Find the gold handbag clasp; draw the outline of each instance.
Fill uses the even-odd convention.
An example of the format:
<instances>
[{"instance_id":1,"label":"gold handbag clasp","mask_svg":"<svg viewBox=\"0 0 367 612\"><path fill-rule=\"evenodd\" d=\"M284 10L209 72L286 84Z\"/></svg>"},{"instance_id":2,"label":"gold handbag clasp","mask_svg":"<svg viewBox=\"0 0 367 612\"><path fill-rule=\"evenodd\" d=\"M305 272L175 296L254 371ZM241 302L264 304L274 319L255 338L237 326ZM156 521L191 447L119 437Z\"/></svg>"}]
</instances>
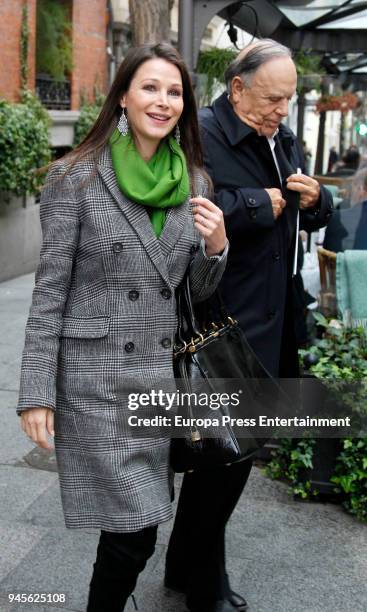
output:
<instances>
[{"instance_id":1,"label":"gold handbag clasp","mask_svg":"<svg viewBox=\"0 0 367 612\"><path fill-rule=\"evenodd\" d=\"M191 441L193 442L197 442L201 440L202 439L201 436L200 432L197 430L193 430L195 431L191 431Z\"/></svg>"}]
</instances>

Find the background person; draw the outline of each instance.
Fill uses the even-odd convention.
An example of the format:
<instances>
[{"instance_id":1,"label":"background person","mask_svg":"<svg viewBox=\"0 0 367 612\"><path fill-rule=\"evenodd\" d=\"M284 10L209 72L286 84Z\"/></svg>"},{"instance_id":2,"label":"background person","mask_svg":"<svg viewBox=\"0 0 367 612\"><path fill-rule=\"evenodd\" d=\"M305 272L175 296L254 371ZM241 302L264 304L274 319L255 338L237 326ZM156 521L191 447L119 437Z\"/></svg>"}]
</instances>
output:
<instances>
[{"instance_id":1,"label":"background person","mask_svg":"<svg viewBox=\"0 0 367 612\"><path fill-rule=\"evenodd\" d=\"M89 594L88 612L120 612L154 549L158 524L171 518L171 480L169 476L169 437L132 437L126 429L128 391L144 391L161 379L173 380L172 347L178 325L174 293L189 264L194 298L203 300L215 289L225 266L227 246L222 212L205 197L192 198L193 212L190 207L190 189L203 195L206 189L194 96L187 70L176 50L162 43L131 49L122 63L96 123L82 144L68 158L53 164L42 195L41 208L43 243L26 335L18 410L25 433L42 448L50 448L46 435L54 432L65 522L68 528L99 528L101 533Z\"/></svg>"},{"instance_id":2,"label":"background person","mask_svg":"<svg viewBox=\"0 0 367 612\"><path fill-rule=\"evenodd\" d=\"M342 177L353 176L358 169L360 161L360 152L355 146L351 146L343 156L341 162L337 162L337 163L334 167L333 171L328 173L328 176Z\"/></svg>"},{"instance_id":3,"label":"background person","mask_svg":"<svg viewBox=\"0 0 367 612\"><path fill-rule=\"evenodd\" d=\"M342 252L346 250L367 250L367 168L360 170L354 175L351 187L351 193L350 206L335 211L333 216L326 229L323 245L326 249L336 252Z\"/></svg>"},{"instance_id":4,"label":"background person","mask_svg":"<svg viewBox=\"0 0 367 612\"><path fill-rule=\"evenodd\" d=\"M336 150L336 146L332 146L329 151L329 156L328 161L327 172L329 173L333 171L335 165L338 161L339 160L339 156Z\"/></svg>"},{"instance_id":5,"label":"background person","mask_svg":"<svg viewBox=\"0 0 367 612\"><path fill-rule=\"evenodd\" d=\"M240 324L257 356L273 376L298 377L297 344L295 340L292 272L294 263L298 210L300 214L300 228L309 231L325 226L332 212L331 194L304 173L304 159L302 149L292 131L281 122L288 114L288 103L296 92L297 76L290 50L274 41L265 39L252 44L243 50L226 71L227 91L214 101L213 105L199 112L204 148L205 166L213 181L216 202L223 211L230 244L227 267L220 284L220 290L229 312ZM200 472L185 475L166 561L166 584L187 591L190 610L200 612L233 612L246 609L246 601L231 590L225 566L225 526L242 492L251 468L251 460L212 470L208 473Z\"/></svg>"}]
</instances>

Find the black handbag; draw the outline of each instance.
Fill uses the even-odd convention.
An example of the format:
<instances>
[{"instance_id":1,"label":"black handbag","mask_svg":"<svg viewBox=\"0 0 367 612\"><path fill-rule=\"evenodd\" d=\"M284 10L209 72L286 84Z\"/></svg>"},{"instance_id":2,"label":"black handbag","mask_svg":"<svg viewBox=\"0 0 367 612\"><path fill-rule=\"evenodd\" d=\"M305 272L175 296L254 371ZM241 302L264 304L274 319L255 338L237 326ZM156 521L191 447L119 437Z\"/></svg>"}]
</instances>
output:
<instances>
[{"instance_id":1,"label":"black handbag","mask_svg":"<svg viewBox=\"0 0 367 612\"><path fill-rule=\"evenodd\" d=\"M241 388L244 392L241 404L241 416L248 416L247 409L251 404L251 413L263 414L270 402L274 403L279 392L278 384L265 369L249 345L238 323L227 312L217 290L209 301L200 306L201 318L206 314L206 322L199 324L192 304L189 276L187 272L177 291L178 328L177 339L174 348L174 369L177 385L182 387L186 393L191 394L197 389L205 389L208 394L224 390L226 381L233 379L241 380ZM177 472L182 472L219 466L248 458L264 445L268 438L252 436L247 429L246 437L236 435L230 423L217 429L201 428L190 422L196 420L191 404L184 407L191 426L184 429L183 436L171 439L170 459L171 467ZM212 302L217 301L220 318L210 320ZM215 411L219 418L229 413L227 407L222 405Z\"/></svg>"}]
</instances>

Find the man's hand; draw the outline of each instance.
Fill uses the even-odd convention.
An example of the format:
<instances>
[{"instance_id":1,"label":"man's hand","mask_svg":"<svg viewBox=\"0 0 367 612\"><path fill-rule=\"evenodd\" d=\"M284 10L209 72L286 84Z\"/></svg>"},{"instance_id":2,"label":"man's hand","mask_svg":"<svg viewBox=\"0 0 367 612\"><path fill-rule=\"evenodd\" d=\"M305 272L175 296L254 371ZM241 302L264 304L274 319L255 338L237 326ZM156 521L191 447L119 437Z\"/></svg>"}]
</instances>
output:
<instances>
[{"instance_id":1,"label":"man's hand","mask_svg":"<svg viewBox=\"0 0 367 612\"><path fill-rule=\"evenodd\" d=\"M268 194L270 198L273 211L273 215L275 220L283 213L283 209L286 205L286 200L283 198L282 193L278 188L266 188L265 190Z\"/></svg>"},{"instance_id":2,"label":"man's hand","mask_svg":"<svg viewBox=\"0 0 367 612\"><path fill-rule=\"evenodd\" d=\"M223 214L222 210L209 200L201 197L191 198L192 210L194 218L194 223L199 232L204 239L206 247L206 253L208 257L219 254L224 250L227 243L226 231L225 230Z\"/></svg>"},{"instance_id":3,"label":"man's hand","mask_svg":"<svg viewBox=\"0 0 367 612\"><path fill-rule=\"evenodd\" d=\"M53 450L53 446L49 444L46 433L54 437L54 413L52 409L48 408L32 408L21 412L21 426L23 430L33 442L35 442L39 447L50 450Z\"/></svg>"},{"instance_id":4,"label":"man's hand","mask_svg":"<svg viewBox=\"0 0 367 612\"><path fill-rule=\"evenodd\" d=\"M291 190L296 191L300 193L300 208L304 210L315 206L319 198L320 194L320 186L318 182L313 178L303 174L291 174L287 179L287 188Z\"/></svg>"}]
</instances>

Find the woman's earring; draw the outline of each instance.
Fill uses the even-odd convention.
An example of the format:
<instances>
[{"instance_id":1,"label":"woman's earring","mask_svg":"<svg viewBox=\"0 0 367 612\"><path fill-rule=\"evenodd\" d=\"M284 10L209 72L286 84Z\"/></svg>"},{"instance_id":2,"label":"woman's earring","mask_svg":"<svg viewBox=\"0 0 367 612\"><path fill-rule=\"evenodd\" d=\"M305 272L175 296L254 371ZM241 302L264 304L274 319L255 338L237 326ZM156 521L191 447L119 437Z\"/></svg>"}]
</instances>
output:
<instances>
[{"instance_id":1,"label":"woman's earring","mask_svg":"<svg viewBox=\"0 0 367 612\"><path fill-rule=\"evenodd\" d=\"M125 136L128 134L129 130L129 125L127 119L126 113L126 109L122 107L122 110L120 118L118 123L117 128L122 135Z\"/></svg>"},{"instance_id":2,"label":"woman's earring","mask_svg":"<svg viewBox=\"0 0 367 612\"><path fill-rule=\"evenodd\" d=\"M180 145L181 138L179 125L177 123L176 126L174 134L174 137L178 145Z\"/></svg>"}]
</instances>

